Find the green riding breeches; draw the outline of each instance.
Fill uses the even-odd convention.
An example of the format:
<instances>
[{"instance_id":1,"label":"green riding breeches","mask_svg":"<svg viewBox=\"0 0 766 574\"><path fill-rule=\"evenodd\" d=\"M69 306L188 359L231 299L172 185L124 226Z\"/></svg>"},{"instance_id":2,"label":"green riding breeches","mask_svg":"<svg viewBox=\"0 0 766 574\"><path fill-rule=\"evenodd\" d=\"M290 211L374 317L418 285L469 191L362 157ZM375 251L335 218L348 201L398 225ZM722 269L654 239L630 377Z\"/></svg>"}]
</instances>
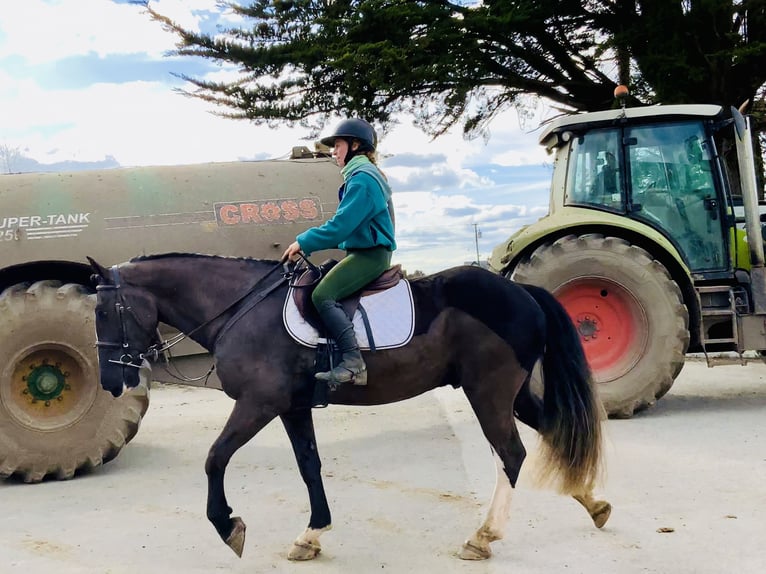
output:
<instances>
[{"instance_id":1,"label":"green riding breeches","mask_svg":"<svg viewBox=\"0 0 766 574\"><path fill-rule=\"evenodd\" d=\"M332 300L337 301L346 297L359 290L386 270L390 265L392 252L384 247L377 247L370 249L349 251L346 257L333 267L317 286L312 295L312 301L317 308L324 301Z\"/></svg>"}]
</instances>

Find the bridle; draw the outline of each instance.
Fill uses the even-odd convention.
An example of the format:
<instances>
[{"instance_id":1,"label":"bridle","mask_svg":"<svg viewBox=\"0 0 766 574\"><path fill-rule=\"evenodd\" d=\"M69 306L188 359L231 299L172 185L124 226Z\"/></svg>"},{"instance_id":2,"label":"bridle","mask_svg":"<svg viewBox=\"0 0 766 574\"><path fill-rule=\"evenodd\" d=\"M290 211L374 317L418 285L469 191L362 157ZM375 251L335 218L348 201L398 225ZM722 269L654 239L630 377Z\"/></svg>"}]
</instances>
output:
<instances>
[{"instance_id":1,"label":"bridle","mask_svg":"<svg viewBox=\"0 0 766 574\"><path fill-rule=\"evenodd\" d=\"M128 336L128 330L126 316L129 313L137 324L141 324L132 308L126 304L121 289L121 282L118 268L114 266L110 269L112 276L113 284L101 285L96 286L96 291L114 291L116 295L115 306L119 320L121 338L121 342L96 340L96 348L118 348L124 350L118 361L110 358L108 362L124 367L141 368L144 360L151 356L156 356L157 350L152 348L157 346L153 345L142 352L135 348L131 349L131 343Z\"/></svg>"},{"instance_id":2,"label":"bridle","mask_svg":"<svg viewBox=\"0 0 766 574\"><path fill-rule=\"evenodd\" d=\"M286 265L279 279L259 291L255 290L283 264L278 263L252 285L245 293L212 317L185 333L179 333L166 340L162 340L158 330L158 342L150 345L142 351L130 345L126 316L131 315L135 323L140 325L140 321L131 307L127 304L121 290L122 284L118 266L111 266L112 284L97 285L96 291L115 291L116 297L115 306L119 320L121 338L120 342L97 340L96 346L102 348L118 348L124 350L118 361L110 358L107 362L125 367L140 369L143 365L144 360L156 361L162 353L170 356L169 349L208 325L242 302L242 307L226 322L217 335L214 346L218 344L224 334L243 316L282 284L290 279L294 273ZM190 378L183 375L179 376L167 371L175 378L189 382L208 378L214 369L212 365L206 374L196 378Z\"/></svg>"}]
</instances>

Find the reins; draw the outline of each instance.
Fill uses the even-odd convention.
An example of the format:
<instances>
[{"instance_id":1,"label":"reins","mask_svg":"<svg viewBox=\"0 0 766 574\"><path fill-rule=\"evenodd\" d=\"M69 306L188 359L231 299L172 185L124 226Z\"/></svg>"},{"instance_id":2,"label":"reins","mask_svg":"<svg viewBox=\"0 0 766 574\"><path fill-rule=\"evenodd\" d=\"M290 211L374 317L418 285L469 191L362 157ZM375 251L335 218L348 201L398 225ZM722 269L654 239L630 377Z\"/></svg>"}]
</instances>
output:
<instances>
[{"instance_id":1,"label":"reins","mask_svg":"<svg viewBox=\"0 0 766 574\"><path fill-rule=\"evenodd\" d=\"M322 266L318 266L314 264L307 258L303 252L298 252L298 254L301 259L293 270L287 276L291 278L296 275L299 280L302 274L298 274L299 267L302 261L316 276L315 279L308 283L304 284L300 284L291 281L288 285L291 288L308 288L317 285L321 281L325 274Z\"/></svg>"},{"instance_id":2,"label":"reins","mask_svg":"<svg viewBox=\"0 0 766 574\"><path fill-rule=\"evenodd\" d=\"M272 269L260 280L241 298L218 315L218 317L242 301L243 305L227 322L221 329L216 337L213 347L215 348L219 343L222 337L227 333L229 329L254 307L285 282L292 276L292 272L288 271L287 266L283 266L284 271L280 279L258 292L254 292L255 287L275 271L282 264L280 263Z\"/></svg>"}]
</instances>

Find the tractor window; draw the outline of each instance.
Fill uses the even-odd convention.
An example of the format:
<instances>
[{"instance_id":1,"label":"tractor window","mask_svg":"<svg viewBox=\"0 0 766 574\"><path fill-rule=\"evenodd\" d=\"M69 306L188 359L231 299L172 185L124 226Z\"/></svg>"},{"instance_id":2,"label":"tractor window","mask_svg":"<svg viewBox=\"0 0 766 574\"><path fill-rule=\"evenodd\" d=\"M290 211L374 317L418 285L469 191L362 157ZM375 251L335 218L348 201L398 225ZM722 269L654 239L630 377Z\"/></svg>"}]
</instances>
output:
<instances>
[{"instance_id":1,"label":"tractor window","mask_svg":"<svg viewBox=\"0 0 766 574\"><path fill-rule=\"evenodd\" d=\"M680 122L672 124L660 124L626 129L625 137L629 169L629 184L631 196L631 215L659 229L678 246L692 271L719 270L728 267L721 223L722 219L713 178L714 173L708 140L700 122Z\"/></svg>"},{"instance_id":2,"label":"tractor window","mask_svg":"<svg viewBox=\"0 0 766 574\"><path fill-rule=\"evenodd\" d=\"M594 130L579 136L573 141L568 171L565 203L569 205L580 205L598 207L613 211L624 211L624 195L620 150L621 132L617 129Z\"/></svg>"}]
</instances>

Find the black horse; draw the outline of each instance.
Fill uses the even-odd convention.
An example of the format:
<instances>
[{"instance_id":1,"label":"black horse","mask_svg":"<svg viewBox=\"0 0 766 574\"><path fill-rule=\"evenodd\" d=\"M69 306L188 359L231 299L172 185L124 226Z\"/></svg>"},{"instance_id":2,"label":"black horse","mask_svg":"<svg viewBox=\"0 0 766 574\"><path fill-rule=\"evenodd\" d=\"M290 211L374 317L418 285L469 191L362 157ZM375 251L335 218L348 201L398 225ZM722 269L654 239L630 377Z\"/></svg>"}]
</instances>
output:
<instances>
[{"instance_id":1,"label":"black horse","mask_svg":"<svg viewBox=\"0 0 766 574\"><path fill-rule=\"evenodd\" d=\"M410 398L437 387L449 385L463 389L494 452L497 465L497 483L485 522L463 545L459 555L466 559L485 559L491 555L489 543L502 538L510 510L510 501L525 455L513 415L542 434L547 474L557 479L560 492L570 494L587 509L596 527L604 526L611 510L609 503L592 497L601 462L601 407L595 395L578 333L561 305L544 289L516 284L478 267L457 267L410 282L416 314L414 337L402 348L365 353L370 377L368 386L345 385L330 393L330 403L350 405L378 405ZM205 466L208 479L207 515L223 540L241 557L246 528L240 517L232 517L224 491L224 473L231 456L277 416L288 433L309 496L311 513L307 529L295 541L287 557L297 560L313 559L320 551L319 535L331 528L331 518L321 476L311 409L314 380L315 351L293 341L282 324L282 310L287 288L279 262L192 254L165 254L138 258L108 269L91 260L97 287L96 327L102 387L116 396L138 384L145 358L157 352L156 328L161 321L190 336L213 354L222 388L236 403L223 431L211 447ZM531 372L539 360L542 364L543 398L530 389Z\"/></svg>"}]
</instances>

